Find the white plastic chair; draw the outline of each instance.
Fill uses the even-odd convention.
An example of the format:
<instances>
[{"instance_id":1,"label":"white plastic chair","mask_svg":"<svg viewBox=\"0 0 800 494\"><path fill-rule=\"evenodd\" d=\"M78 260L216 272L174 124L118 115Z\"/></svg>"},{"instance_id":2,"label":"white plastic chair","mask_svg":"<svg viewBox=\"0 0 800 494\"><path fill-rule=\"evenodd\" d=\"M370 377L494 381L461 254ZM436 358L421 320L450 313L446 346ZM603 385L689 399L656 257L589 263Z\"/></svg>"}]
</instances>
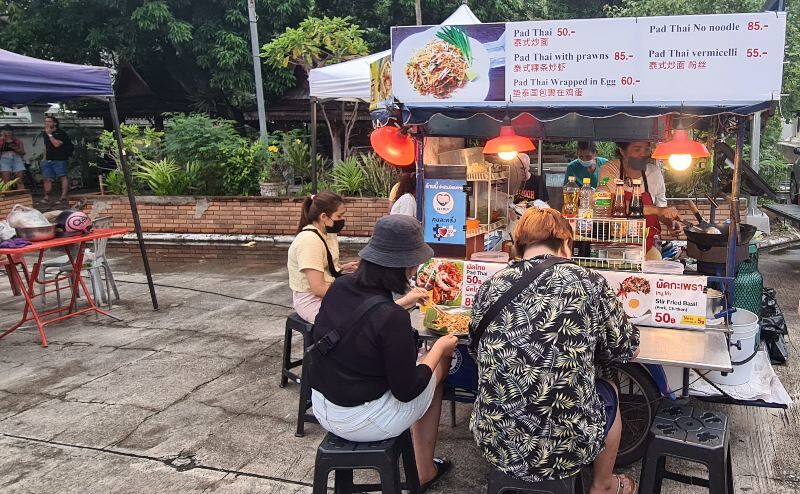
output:
<instances>
[{"instance_id":1,"label":"white plastic chair","mask_svg":"<svg viewBox=\"0 0 800 494\"><path fill-rule=\"evenodd\" d=\"M108 238L101 238L93 241L92 249L86 249L84 256L83 269L88 272L95 301L107 305L108 309L112 309L111 293L113 289L115 301L120 301L118 289L115 283L111 269L106 256L106 249L108 242ZM46 305L44 282L47 278L47 270L58 269L55 280L58 307L61 305L59 286L59 280L64 279L65 275L73 271L67 254L47 261L42 264L39 274L40 291L43 305ZM108 216L93 220L93 226L97 228L109 228L112 223L112 217ZM77 255L77 246L74 246L74 250L70 251L72 255Z\"/></svg>"}]
</instances>

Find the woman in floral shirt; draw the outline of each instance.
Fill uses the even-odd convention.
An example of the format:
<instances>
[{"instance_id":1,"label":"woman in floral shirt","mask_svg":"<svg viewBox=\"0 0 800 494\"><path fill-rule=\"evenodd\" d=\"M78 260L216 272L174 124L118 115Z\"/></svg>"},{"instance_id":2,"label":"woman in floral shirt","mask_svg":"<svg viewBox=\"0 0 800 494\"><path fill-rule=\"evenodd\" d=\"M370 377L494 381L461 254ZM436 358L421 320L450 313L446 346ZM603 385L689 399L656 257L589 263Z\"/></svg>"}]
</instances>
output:
<instances>
[{"instance_id":1,"label":"woman in floral shirt","mask_svg":"<svg viewBox=\"0 0 800 494\"><path fill-rule=\"evenodd\" d=\"M625 363L638 352L639 332L627 319L619 301L602 276L572 263L561 263L548 268L505 307L487 327L477 346L479 393L471 416L470 427L484 455L492 466L507 474L531 481L567 478L578 473L582 466L592 463L594 472L590 494L632 494L637 490L634 480L626 475L613 475L613 468L621 436L616 387L599 377L597 367ZM520 219L514 234L516 252L522 253L522 260L512 262L481 287L475 298L470 329L471 334L491 305L531 268L551 256L570 258L572 251L572 228L556 210L530 208Z\"/></svg>"}]
</instances>

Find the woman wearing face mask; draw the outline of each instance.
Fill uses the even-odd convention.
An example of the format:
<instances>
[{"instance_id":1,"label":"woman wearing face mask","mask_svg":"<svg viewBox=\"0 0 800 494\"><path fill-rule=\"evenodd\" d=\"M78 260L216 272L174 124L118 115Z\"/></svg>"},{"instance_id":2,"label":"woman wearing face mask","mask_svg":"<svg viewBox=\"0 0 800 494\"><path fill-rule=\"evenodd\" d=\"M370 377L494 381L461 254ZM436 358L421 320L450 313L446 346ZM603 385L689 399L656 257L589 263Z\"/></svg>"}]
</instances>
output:
<instances>
[{"instance_id":1,"label":"woman wearing face mask","mask_svg":"<svg viewBox=\"0 0 800 494\"><path fill-rule=\"evenodd\" d=\"M421 298L418 293L410 292L400 301L393 302L391 294L409 292L409 280L419 265L433 256L433 250L424 242L422 228L416 219L406 215L390 215L377 220L369 244L360 251L361 263L354 274L341 277L327 290L313 330L314 346L310 351L312 358L309 379L312 389L313 410L322 427L340 437L357 442L379 441L398 436L411 427L417 471L423 492L451 468L449 460L434 457L442 402L442 381L447 376L458 339L453 334L439 338L425 355L418 359L416 341L408 312L400 307L403 300L415 301Z\"/></svg>"},{"instance_id":2,"label":"woman wearing face mask","mask_svg":"<svg viewBox=\"0 0 800 494\"><path fill-rule=\"evenodd\" d=\"M651 158L651 147L648 141L617 142L617 154L619 159L608 162L603 167L600 174L600 179L609 178L608 187L614 195L616 190L615 180L624 180L626 201L630 201L632 190L632 180L639 178L642 182L642 201L644 205L644 212L649 230L647 246L649 252L653 247L654 236L660 233L660 222L672 230L680 230L680 224L676 222L681 218L676 208L667 206L666 189L662 168Z\"/></svg>"},{"instance_id":3,"label":"woman wearing face mask","mask_svg":"<svg viewBox=\"0 0 800 494\"><path fill-rule=\"evenodd\" d=\"M345 208L343 198L332 192L321 192L313 196L306 197L303 203L297 234L289 249L287 266L289 274L289 284L293 294L293 308L304 320L313 323L319 310L322 298L335 279L343 273L352 272L357 268L357 262L339 265L339 248L337 235L344 226Z\"/></svg>"},{"instance_id":4,"label":"woman wearing face mask","mask_svg":"<svg viewBox=\"0 0 800 494\"><path fill-rule=\"evenodd\" d=\"M589 141L579 141L577 144L578 158L569 163L564 178L564 185L568 182L570 176L576 177L576 183L581 184L584 178L590 178L592 187L596 188L598 185L598 179L602 166L609 160L597 156L597 147L595 142Z\"/></svg>"}]
</instances>

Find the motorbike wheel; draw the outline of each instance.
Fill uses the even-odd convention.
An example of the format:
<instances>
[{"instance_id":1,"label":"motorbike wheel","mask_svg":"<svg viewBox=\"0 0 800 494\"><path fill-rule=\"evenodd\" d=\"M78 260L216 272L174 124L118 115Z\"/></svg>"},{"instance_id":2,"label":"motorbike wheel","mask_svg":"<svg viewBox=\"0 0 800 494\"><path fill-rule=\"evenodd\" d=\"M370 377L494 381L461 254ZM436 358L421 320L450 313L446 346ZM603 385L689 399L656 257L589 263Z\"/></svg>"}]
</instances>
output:
<instances>
[{"instance_id":1,"label":"motorbike wheel","mask_svg":"<svg viewBox=\"0 0 800 494\"><path fill-rule=\"evenodd\" d=\"M660 392L649 372L642 365L634 363L628 363L617 369L616 383L619 390L619 405L622 424L622 436L616 461L616 465L620 467L629 465L641 459L644 455L648 442L648 434L660 405L662 397Z\"/></svg>"}]
</instances>

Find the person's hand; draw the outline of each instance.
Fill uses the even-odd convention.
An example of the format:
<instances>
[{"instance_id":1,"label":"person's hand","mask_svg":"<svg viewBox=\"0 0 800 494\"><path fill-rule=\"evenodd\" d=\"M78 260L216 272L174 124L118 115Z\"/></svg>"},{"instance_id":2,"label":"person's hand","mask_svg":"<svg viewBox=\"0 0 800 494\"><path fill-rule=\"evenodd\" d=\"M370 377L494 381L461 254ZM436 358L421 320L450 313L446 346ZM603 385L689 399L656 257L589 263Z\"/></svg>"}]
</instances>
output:
<instances>
[{"instance_id":1,"label":"person's hand","mask_svg":"<svg viewBox=\"0 0 800 494\"><path fill-rule=\"evenodd\" d=\"M662 223L673 233L681 233L683 226L680 220L682 219L678 210L673 206L661 208L659 218Z\"/></svg>"},{"instance_id":2,"label":"person's hand","mask_svg":"<svg viewBox=\"0 0 800 494\"><path fill-rule=\"evenodd\" d=\"M348 262L343 264L342 267L342 271L345 273L352 273L358 268L359 262L357 261L351 261L353 262Z\"/></svg>"},{"instance_id":3,"label":"person's hand","mask_svg":"<svg viewBox=\"0 0 800 494\"><path fill-rule=\"evenodd\" d=\"M418 303L422 304L426 304L428 299L429 295L428 291L421 287L413 287L409 292L399 299L398 299L396 303L401 306L408 309L414 306Z\"/></svg>"},{"instance_id":4,"label":"person's hand","mask_svg":"<svg viewBox=\"0 0 800 494\"><path fill-rule=\"evenodd\" d=\"M449 334L444 336L443 336L436 340L432 348L432 351L437 349L441 351L443 355L447 357L451 357L456 350L458 339L455 335Z\"/></svg>"}]
</instances>

